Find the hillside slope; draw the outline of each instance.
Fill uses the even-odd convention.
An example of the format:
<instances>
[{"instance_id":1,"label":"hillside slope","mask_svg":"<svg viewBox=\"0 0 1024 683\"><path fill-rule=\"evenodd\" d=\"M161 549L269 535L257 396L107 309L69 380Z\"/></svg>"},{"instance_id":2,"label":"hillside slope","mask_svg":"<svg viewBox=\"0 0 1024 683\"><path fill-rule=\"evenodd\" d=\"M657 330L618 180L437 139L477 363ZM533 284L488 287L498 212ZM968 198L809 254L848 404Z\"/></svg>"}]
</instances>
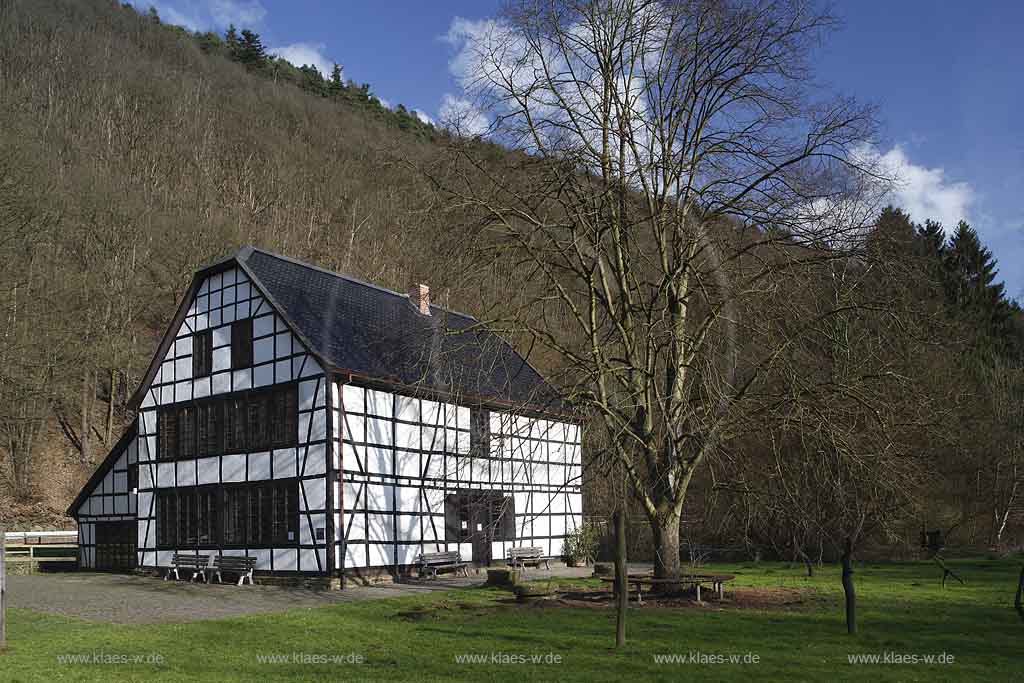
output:
<instances>
[{"instance_id":1,"label":"hillside slope","mask_svg":"<svg viewBox=\"0 0 1024 683\"><path fill-rule=\"evenodd\" d=\"M243 244L252 244L402 290L415 276L443 291L451 272L431 256L447 226L430 209L430 192L404 161L431 156L445 137L432 129L401 127L401 120L377 107L307 94L292 84L249 73L244 66L203 50L195 38L107 0L17 0L0 4L0 242L5 266L0 278L0 311L8 333L0 343L0 360L5 361L0 393L6 451L0 496L17 491L60 511L129 417L122 409L192 272ZM470 304L453 291L451 305Z\"/></svg>"}]
</instances>

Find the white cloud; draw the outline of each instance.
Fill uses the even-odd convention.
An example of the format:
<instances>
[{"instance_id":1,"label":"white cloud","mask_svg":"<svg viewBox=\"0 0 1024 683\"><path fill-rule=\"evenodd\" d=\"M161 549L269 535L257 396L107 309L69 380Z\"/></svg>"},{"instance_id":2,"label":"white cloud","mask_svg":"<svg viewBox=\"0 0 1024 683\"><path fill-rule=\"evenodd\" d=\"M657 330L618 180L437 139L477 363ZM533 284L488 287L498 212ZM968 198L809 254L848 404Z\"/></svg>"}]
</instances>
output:
<instances>
[{"instance_id":1,"label":"white cloud","mask_svg":"<svg viewBox=\"0 0 1024 683\"><path fill-rule=\"evenodd\" d=\"M377 100L384 108L388 109L392 109L392 105L390 101L375 95L374 96Z\"/></svg>"},{"instance_id":2,"label":"white cloud","mask_svg":"<svg viewBox=\"0 0 1024 683\"><path fill-rule=\"evenodd\" d=\"M297 67L305 65L313 65L326 78L330 77L334 62L326 57L323 52L326 46L322 43L304 43L300 42L285 46L268 48L267 52L286 60Z\"/></svg>"},{"instance_id":3,"label":"white cloud","mask_svg":"<svg viewBox=\"0 0 1024 683\"><path fill-rule=\"evenodd\" d=\"M483 135L487 133L490 127L489 121L486 115L482 112L468 99L446 93L443 97L438 113L440 121L442 126L459 134L470 137Z\"/></svg>"},{"instance_id":4,"label":"white cloud","mask_svg":"<svg viewBox=\"0 0 1024 683\"><path fill-rule=\"evenodd\" d=\"M950 232L960 220L971 220L972 207L976 199L976 193L969 183L950 181L942 167L927 167L913 163L902 146L898 144L883 153L872 145L862 146L855 154L868 163L876 163L882 172L896 179L888 198L891 202L907 211L915 222L923 223L927 219L938 221Z\"/></svg>"},{"instance_id":5,"label":"white cloud","mask_svg":"<svg viewBox=\"0 0 1024 683\"><path fill-rule=\"evenodd\" d=\"M210 13L217 26L225 27L232 23L239 27L251 27L257 25L266 17L267 11L258 0L211 0L209 8Z\"/></svg>"},{"instance_id":6,"label":"white cloud","mask_svg":"<svg viewBox=\"0 0 1024 683\"><path fill-rule=\"evenodd\" d=\"M181 26L191 31L227 28L232 23L240 29L257 27L269 13L259 0L132 0L132 4L140 13L146 13L151 6L155 7L162 21L166 23Z\"/></svg>"},{"instance_id":7,"label":"white cloud","mask_svg":"<svg viewBox=\"0 0 1024 683\"><path fill-rule=\"evenodd\" d=\"M173 6L163 2L157 2L150 0L133 0L133 5L137 11L143 14L148 13L151 7L156 9L161 22L184 27L190 31L199 31L205 26L201 16L201 9L189 3L177 3L178 6Z\"/></svg>"},{"instance_id":8,"label":"white cloud","mask_svg":"<svg viewBox=\"0 0 1024 683\"><path fill-rule=\"evenodd\" d=\"M418 109L413 109L412 112L421 122L431 125L434 125L434 121L427 113L422 110Z\"/></svg>"}]
</instances>

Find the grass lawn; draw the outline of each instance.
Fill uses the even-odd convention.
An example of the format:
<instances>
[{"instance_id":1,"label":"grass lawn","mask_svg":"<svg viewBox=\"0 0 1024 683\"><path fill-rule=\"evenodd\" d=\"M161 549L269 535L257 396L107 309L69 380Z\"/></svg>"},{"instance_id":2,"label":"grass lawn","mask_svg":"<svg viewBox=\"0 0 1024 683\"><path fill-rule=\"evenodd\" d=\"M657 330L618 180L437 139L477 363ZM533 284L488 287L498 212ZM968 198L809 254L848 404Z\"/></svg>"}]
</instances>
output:
<instances>
[{"instance_id":1,"label":"grass lawn","mask_svg":"<svg viewBox=\"0 0 1024 683\"><path fill-rule=\"evenodd\" d=\"M19 610L9 611L8 651L0 656L0 681L126 680L151 681L212 680L460 680L505 679L599 681L638 678L660 680L782 679L1018 681L1024 679L1024 623L1012 607L1020 561L973 560L948 563L968 581L939 588L940 571L930 563L870 564L857 566L860 635L845 635L838 567L826 567L809 580L801 567L774 563L717 565L712 569L737 574L737 586L801 589L798 602L764 609L707 606L678 608L630 607L627 648L613 650L614 615L611 609L521 606L509 601L509 593L492 589L472 589L182 625L126 626L93 623ZM849 654L954 655L953 664L850 664ZM68 655L161 657L161 663L69 663L60 659ZM282 656L292 661L295 657L338 656L332 663L266 662L266 657ZM702 655L704 663L657 663L656 655ZM759 663L707 663L708 658L756 655ZM482 656L486 663L458 661L462 655ZM363 658L363 663L351 663L349 654ZM516 660L540 656L539 663Z\"/></svg>"}]
</instances>

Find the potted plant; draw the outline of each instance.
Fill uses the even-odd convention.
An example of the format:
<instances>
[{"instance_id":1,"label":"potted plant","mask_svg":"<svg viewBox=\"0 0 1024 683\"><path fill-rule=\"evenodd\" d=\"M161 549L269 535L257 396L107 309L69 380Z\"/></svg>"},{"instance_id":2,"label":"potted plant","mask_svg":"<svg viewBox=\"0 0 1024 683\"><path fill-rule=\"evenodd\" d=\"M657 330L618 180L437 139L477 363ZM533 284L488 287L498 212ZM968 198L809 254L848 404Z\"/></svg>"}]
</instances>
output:
<instances>
[{"instance_id":1,"label":"potted plant","mask_svg":"<svg viewBox=\"0 0 1024 683\"><path fill-rule=\"evenodd\" d=\"M586 521L566 536L563 546L563 552L567 566L573 567L580 566L585 566L596 558L599 545L600 531L599 526L590 521Z\"/></svg>"}]
</instances>

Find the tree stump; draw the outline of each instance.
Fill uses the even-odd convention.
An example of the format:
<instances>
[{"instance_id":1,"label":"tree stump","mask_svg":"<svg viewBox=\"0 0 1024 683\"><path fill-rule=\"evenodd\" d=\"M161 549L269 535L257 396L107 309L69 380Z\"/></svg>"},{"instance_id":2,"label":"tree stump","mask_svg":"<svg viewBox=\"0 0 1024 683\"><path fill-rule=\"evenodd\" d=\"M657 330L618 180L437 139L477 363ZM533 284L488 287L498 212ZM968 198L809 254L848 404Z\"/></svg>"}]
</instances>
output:
<instances>
[{"instance_id":1,"label":"tree stump","mask_svg":"<svg viewBox=\"0 0 1024 683\"><path fill-rule=\"evenodd\" d=\"M509 587L514 586L520 583L522 576L521 570L510 568L489 568L487 571L487 580L485 585Z\"/></svg>"}]
</instances>

